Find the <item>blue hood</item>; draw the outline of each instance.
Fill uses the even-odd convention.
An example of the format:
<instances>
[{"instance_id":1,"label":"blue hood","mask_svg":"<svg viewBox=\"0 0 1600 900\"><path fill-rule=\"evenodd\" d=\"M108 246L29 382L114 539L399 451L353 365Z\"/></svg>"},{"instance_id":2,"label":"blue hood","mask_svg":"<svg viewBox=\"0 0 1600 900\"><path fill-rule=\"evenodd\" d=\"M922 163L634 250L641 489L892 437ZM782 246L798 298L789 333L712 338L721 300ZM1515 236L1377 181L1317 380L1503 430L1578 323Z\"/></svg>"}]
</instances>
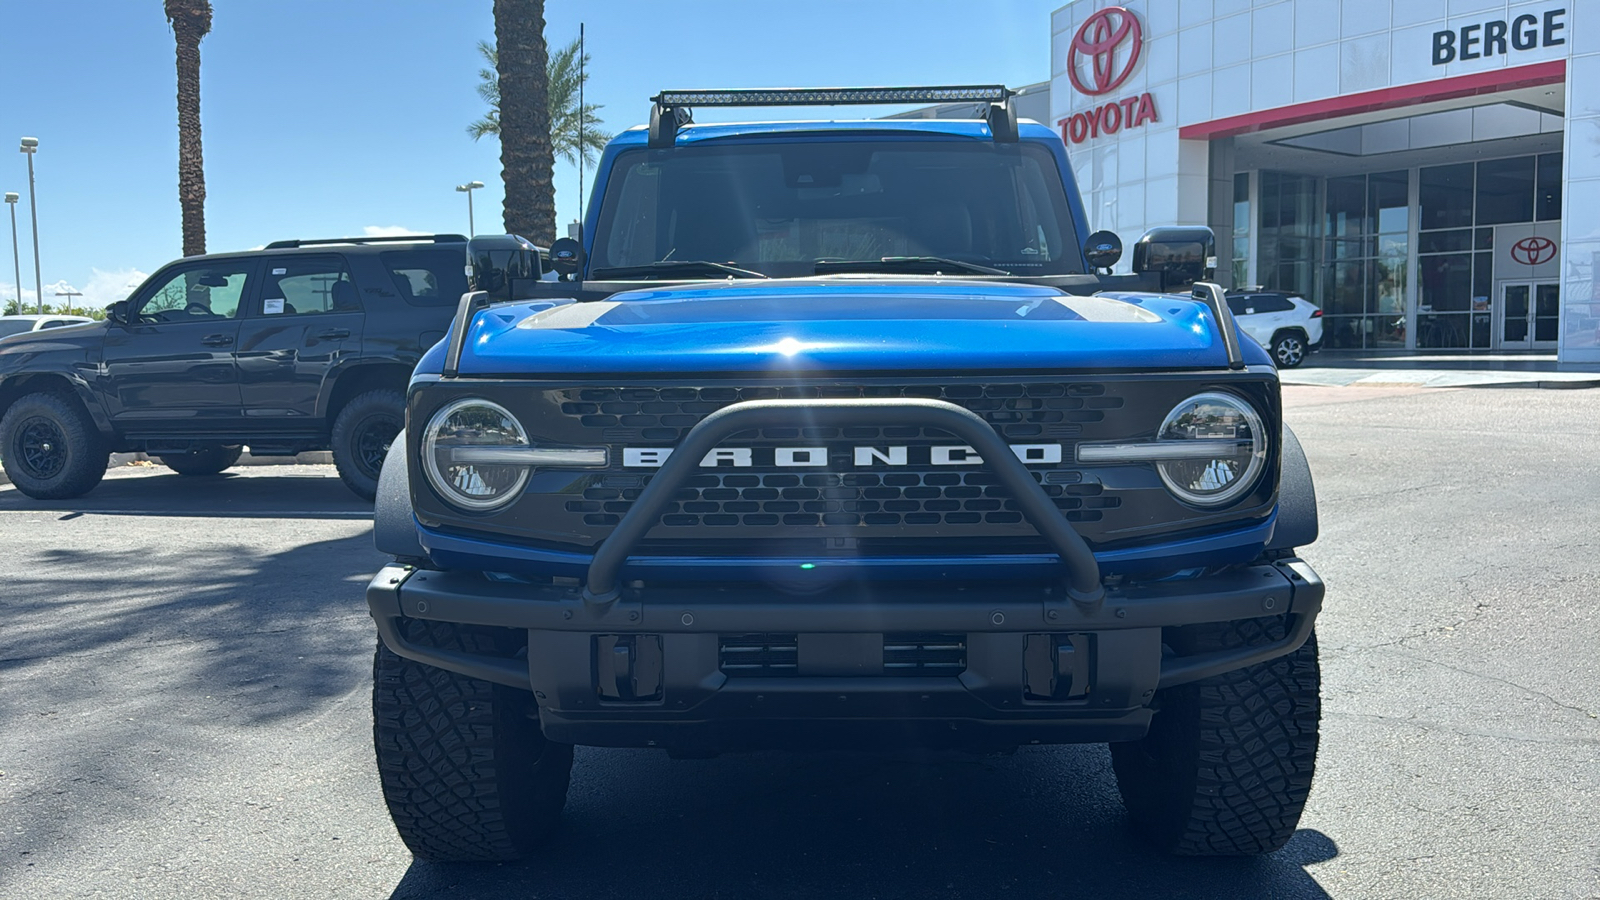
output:
<instances>
[{"instance_id":1,"label":"blue hood","mask_svg":"<svg viewBox=\"0 0 1600 900\"><path fill-rule=\"evenodd\" d=\"M1226 367L1226 356L1204 304L1169 295L1074 296L1048 286L945 278L836 277L774 281L732 280L623 292L603 301L554 305L547 301L498 305L474 318L460 362L461 375L550 375L616 373L758 373L968 370L1142 370ZM1245 352L1248 363L1268 362L1253 345Z\"/></svg>"}]
</instances>

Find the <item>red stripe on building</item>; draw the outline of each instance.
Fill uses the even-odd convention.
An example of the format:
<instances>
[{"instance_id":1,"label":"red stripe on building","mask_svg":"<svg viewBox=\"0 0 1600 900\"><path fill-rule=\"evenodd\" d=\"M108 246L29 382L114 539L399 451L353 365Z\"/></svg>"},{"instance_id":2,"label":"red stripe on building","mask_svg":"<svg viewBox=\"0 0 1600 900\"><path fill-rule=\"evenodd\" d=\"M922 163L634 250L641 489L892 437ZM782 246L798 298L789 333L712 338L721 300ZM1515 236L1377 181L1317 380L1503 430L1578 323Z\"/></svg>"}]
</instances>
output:
<instances>
[{"instance_id":1,"label":"red stripe on building","mask_svg":"<svg viewBox=\"0 0 1600 900\"><path fill-rule=\"evenodd\" d=\"M1240 115L1181 127L1180 139L1206 140L1257 132L1273 128L1316 122L1344 116L1523 88L1564 82L1566 70L1565 59L1340 96Z\"/></svg>"}]
</instances>

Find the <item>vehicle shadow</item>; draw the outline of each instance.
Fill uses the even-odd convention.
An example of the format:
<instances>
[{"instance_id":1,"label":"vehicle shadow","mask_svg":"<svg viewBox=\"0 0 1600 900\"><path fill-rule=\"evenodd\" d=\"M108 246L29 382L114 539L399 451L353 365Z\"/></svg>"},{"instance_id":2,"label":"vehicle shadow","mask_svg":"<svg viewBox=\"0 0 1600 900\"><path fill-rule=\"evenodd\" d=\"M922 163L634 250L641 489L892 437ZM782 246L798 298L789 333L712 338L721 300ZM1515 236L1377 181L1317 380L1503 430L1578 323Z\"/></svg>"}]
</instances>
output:
<instances>
[{"instance_id":1,"label":"vehicle shadow","mask_svg":"<svg viewBox=\"0 0 1600 900\"><path fill-rule=\"evenodd\" d=\"M766 899L827 897L920 898L1045 897L1328 898L1306 868L1339 855L1335 842L1317 831L1302 828L1279 853L1256 859L1179 859L1153 852L1131 830L1117 794L1105 747L1026 748L1011 757L916 759L903 754L761 754L676 762L650 751L580 750L563 832L536 860L507 866L413 863L390 900L443 896L460 899L516 896L607 898L701 897Z\"/></svg>"},{"instance_id":2,"label":"vehicle shadow","mask_svg":"<svg viewBox=\"0 0 1600 900\"><path fill-rule=\"evenodd\" d=\"M351 519L372 518L373 504L352 494L337 477L306 473L302 467L280 467L286 470L247 474L235 471L204 477L184 477L161 468L137 473L116 473L83 497L56 501L38 500L28 497L10 485L0 486L0 511L57 511L69 514L178 517Z\"/></svg>"},{"instance_id":3,"label":"vehicle shadow","mask_svg":"<svg viewBox=\"0 0 1600 900\"><path fill-rule=\"evenodd\" d=\"M156 783L206 783L218 734L268 726L318 710L349 707L362 716L375 633L363 598L363 584L387 559L373 550L369 528L357 522L334 526L347 536L305 543L275 552L251 541L281 525L248 523L237 532L205 522L174 520L163 523L158 538L120 549L116 527L80 530L95 546L11 548L0 562L5 584L0 607L0 721L8 723L4 742L13 794L0 838L0 857L66 852L90 835L114 798L150 796ZM119 807L135 824L145 815L156 828L162 807ZM0 896L15 873L0 865Z\"/></svg>"}]
</instances>

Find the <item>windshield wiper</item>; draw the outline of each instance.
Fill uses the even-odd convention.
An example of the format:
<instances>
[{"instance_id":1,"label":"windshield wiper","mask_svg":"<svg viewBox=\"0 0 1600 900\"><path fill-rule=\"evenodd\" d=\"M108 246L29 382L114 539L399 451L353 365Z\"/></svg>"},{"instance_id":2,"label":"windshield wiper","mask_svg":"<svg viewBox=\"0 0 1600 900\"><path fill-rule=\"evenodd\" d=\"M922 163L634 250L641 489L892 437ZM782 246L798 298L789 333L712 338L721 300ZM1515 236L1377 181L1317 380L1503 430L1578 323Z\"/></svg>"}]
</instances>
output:
<instances>
[{"instance_id":1,"label":"windshield wiper","mask_svg":"<svg viewBox=\"0 0 1600 900\"><path fill-rule=\"evenodd\" d=\"M935 256L894 256L877 259L847 260L833 259L820 259L815 262L814 274L850 272L906 272L930 274L947 273L1006 275L1013 274L1000 269L976 263Z\"/></svg>"},{"instance_id":2,"label":"windshield wiper","mask_svg":"<svg viewBox=\"0 0 1600 900\"><path fill-rule=\"evenodd\" d=\"M597 280L644 277L723 276L766 279L770 277L762 273L716 262L699 260L661 260L649 264L629 266L601 267L592 271L590 277Z\"/></svg>"}]
</instances>

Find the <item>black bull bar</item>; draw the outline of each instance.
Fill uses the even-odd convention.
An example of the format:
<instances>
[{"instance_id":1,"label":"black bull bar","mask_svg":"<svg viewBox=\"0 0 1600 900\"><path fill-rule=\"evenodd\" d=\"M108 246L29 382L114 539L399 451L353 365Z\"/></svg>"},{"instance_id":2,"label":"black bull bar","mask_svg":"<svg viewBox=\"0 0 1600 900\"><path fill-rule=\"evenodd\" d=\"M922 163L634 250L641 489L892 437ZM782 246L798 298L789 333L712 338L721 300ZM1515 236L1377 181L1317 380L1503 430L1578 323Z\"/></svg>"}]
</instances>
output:
<instances>
[{"instance_id":1,"label":"black bull bar","mask_svg":"<svg viewBox=\"0 0 1600 900\"><path fill-rule=\"evenodd\" d=\"M940 428L965 441L1012 494L1020 512L1058 554L1066 570L1063 582L1068 598L1088 612L1098 608L1104 599L1098 564L1088 546L993 427L977 414L951 403L933 399L848 399L764 400L739 402L712 413L695 425L651 479L627 513L598 548L588 570L583 598L591 608L605 608L620 599L619 574L629 555L660 518L678 490L699 470L702 459L731 435L751 429L790 426L803 419L808 424L839 427L895 425Z\"/></svg>"}]
</instances>

